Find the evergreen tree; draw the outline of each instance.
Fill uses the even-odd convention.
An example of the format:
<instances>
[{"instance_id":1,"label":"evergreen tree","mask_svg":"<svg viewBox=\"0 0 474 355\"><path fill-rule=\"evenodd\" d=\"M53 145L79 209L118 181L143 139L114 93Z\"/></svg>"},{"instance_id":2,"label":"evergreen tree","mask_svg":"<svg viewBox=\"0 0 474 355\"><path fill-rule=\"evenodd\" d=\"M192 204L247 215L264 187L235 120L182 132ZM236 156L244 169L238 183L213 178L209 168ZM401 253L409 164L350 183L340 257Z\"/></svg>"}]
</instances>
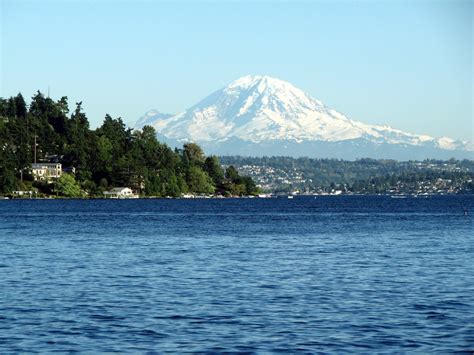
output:
<instances>
[{"instance_id":1,"label":"evergreen tree","mask_svg":"<svg viewBox=\"0 0 474 355\"><path fill-rule=\"evenodd\" d=\"M213 186L211 178L200 168L196 166L190 166L187 177L187 184L191 192L202 193L214 193L215 187Z\"/></svg>"},{"instance_id":2,"label":"evergreen tree","mask_svg":"<svg viewBox=\"0 0 474 355\"><path fill-rule=\"evenodd\" d=\"M204 169L211 178L213 180L214 186L221 186L224 178L224 172L217 156L210 156L205 159L204 165Z\"/></svg>"},{"instance_id":3,"label":"evergreen tree","mask_svg":"<svg viewBox=\"0 0 474 355\"><path fill-rule=\"evenodd\" d=\"M241 182L240 176L237 170L234 166L233 167L232 165L227 168L225 173L225 177L230 180L230 182L234 183L235 184L240 184Z\"/></svg>"},{"instance_id":4,"label":"evergreen tree","mask_svg":"<svg viewBox=\"0 0 474 355\"><path fill-rule=\"evenodd\" d=\"M185 156L189 162L190 165L196 165L200 166L204 163L205 157L201 147L194 143L188 143L183 145L183 156Z\"/></svg>"},{"instance_id":5,"label":"evergreen tree","mask_svg":"<svg viewBox=\"0 0 474 355\"><path fill-rule=\"evenodd\" d=\"M26 104L24 99L21 93L18 93L18 94L14 99L16 111L16 117L24 119L26 118L27 110Z\"/></svg>"},{"instance_id":6,"label":"evergreen tree","mask_svg":"<svg viewBox=\"0 0 474 355\"><path fill-rule=\"evenodd\" d=\"M76 103L76 108L68 121L67 144L65 151L64 161L67 166L71 166L76 168L76 174L80 180L90 179L92 177L91 166L92 159L97 151L97 143L96 138L89 129L89 123L85 113L82 112L82 102Z\"/></svg>"}]
</instances>

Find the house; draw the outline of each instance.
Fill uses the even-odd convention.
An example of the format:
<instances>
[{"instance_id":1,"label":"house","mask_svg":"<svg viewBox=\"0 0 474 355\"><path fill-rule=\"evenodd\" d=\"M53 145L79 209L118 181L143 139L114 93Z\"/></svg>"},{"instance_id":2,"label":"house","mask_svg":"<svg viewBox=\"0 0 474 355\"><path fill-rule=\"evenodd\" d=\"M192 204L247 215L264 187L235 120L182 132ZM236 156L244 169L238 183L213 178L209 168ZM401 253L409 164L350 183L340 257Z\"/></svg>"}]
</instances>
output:
<instances>
[{"instance_id":1,"label":"house","mask_svg":"<svg viewBox=\"0 0 474 355\"><path fill-rule=\"evenodd\" d=\"M62 173L62 165L59 163L32 163L32 173L35 181L42 180L46 180L55 179L60 177Z\"/></svg>"},{"instance_id":2,"label":"house","mask_svg":"<svg viewBox=\"0 0 474 355\"><path fill-rule=\"evenodd\" d=\"M126 187L117 187L103 193L106 198L113 198L117 199L128 198L136 198L140 197L138 195L133 193L133 192L130 188Z\"/></svg>"},{"instance_id":3,"label":"house","mask_svg":"<svg viewBox=\"0 0 474 355\"><path fill-rule=\"evenodd\" d=\"M15 197L16 196L22 197L27 196L31 198L33 194L33 191L24 191L20 190L18 191L12 191L12 193Z\"/></svg>"}]
</instances>

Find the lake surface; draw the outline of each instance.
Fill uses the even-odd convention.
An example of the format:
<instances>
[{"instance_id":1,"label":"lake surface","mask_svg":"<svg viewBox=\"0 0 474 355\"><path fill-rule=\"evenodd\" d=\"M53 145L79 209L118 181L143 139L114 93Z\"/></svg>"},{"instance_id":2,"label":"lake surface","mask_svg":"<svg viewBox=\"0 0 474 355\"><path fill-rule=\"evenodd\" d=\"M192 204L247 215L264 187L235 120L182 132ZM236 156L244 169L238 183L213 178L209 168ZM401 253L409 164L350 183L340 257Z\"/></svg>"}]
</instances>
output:
<instances>
[{"instance_id":1,"label":"lake surface","mask_svg":"<svg viewBox=\"0 0 474 355\"><path fill-rule=\"evenodd\" d=\"M387 197L338 196L334 197L298 197L294 199L157 200L0 200L0 353L17 352L85 351L90 352L200 351L285 352L445 352L474 351L474 197L464 196L394 199Z\"/></svg>"}]
</instances>

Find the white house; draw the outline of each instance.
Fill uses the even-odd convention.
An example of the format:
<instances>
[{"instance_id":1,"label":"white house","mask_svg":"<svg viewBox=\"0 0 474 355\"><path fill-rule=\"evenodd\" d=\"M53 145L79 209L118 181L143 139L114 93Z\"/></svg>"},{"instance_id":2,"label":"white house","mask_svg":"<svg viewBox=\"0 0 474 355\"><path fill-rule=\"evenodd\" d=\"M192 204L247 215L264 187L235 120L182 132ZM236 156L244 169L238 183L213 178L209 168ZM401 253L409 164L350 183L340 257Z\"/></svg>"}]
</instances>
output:
<instances>
[{"instance_id":1,"label":"white house","mask_svg":"<svg viewBox=\"0 0 474 355\"><path fill-rule=\"evenodd\" d=\"M21 191L12 191L13 196L14 195L24 197L22 196L27 196L31 197L33 195L33 191L23 191L19 190Z\"/></svg>"},{"instance_id":2,"label":"white house","mask_svg":"<svg viewBox=\"0 0 474 355\"><path fill-rule=\"evenodd\" d=\"M136 198L140 197L138 195L133 193L133 192L130 188L126 187L117 187L105 192L104 193L105 197L108 198L114 198L118 199L127 198Z\"/></svg>"},{"instance_id":3,"label":"white house","mask_svg":"<svg viewBox=\"0 0 474 355\"><path fill-rule=\"evenodd\" d=\"M52 178L58 178L61 176L62 172L62 165L59 163L33 163L32 166L32 173L35 181L40 180L48 180Z\"/></svg>"}]
</instances>

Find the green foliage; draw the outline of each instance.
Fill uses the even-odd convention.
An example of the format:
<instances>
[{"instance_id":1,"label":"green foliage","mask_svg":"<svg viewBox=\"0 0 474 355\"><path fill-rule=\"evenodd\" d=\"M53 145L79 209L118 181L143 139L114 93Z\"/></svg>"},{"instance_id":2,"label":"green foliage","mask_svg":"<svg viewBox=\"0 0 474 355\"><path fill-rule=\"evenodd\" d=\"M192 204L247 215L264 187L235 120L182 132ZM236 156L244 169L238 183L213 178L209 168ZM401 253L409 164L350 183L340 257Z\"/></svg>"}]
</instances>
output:
<instances>
[{"instance_id":1,"label":"green foliage","mask_svg":"<svg viewBox=\"0 0 474 355\"><path fill-rule=\"evenodd\" d=\"M225 177L231 181L233 183L239 184L241 181L239 174L235 167L231 165L231 166L228 167L225 172Z\"/></svg>"},{"instance_id":2,"label":"green foliage","mask_svg":"<svg viewBox=\"0 0 474 355\"><path fill-rule=\"evenodd\" d=\"M217 156L210 156L205 159L204 166L204 171L209 175L213 182L214 186L219 186L222 184L224 177L224 172Z\"/></svg>"},{"instance_id":3,"label":"green foliage","mask_svg":"<svg viewBox=\"0 0 474 355\"><path fill-rule=\"evenodd\" d=\"M125 126L121 118L114 118L107 114L101 126L95 130L90 129L88 119L82 108L82 102L77 103L70 116L67 97L63 97L56 102L38 91L31 99L31 105L27 106L21 94L7 99L0 98L0 194L7 194L17 189L23 189L27 186L38 189L41 194L58 194L62 196L75 197L83 196L83 190L90 196L101 196L104 191L113 187L127 186L144 195L177 197L185 193L228 193L224 173L217 157L206 157L200 146L194 143L185 144L182 150L173 150L158 141L153 127L147 125L140 131L133 131ZM60 162L64 168L74 168L74 175L65 174L55 182L32 181L33 177L29 173L36 152L36 162ZM230 187L235 191L235 184Z\"/></svg>"},{"instance_id":4,"label":"green foliage","mask_svg":"<svg viewBox=\"0 0 474 355\"><path fill-rule=\"evenodd\" d=\"M255 195L259 193L260 189L256 185L252 178L245 176L241 176L235 167L231 165L226 169L225 174L225 178L223 182L223 190L231 193L229 194L236 196L251 195Z\"/></svg>"},{"instance_id":5,"label":"green foliage","mask_svg":"<svg viewBox=\"0 0 474 355\"><path fill-rule=\"evenodd\" d=\"M15 177L13 171L0 166L0 193L6 194L7 193L11 193L16 187L16 182Z\"/></svg>"},{"instance_id":6,"label":"green foliage","mask_svg":"<svg viewBox=\"0 0 474 355\"><path fill-rule=\"evenodd\" d=\"M204 154L201 148L197 144L193 143L188 143L183 145L183 155L185 158L185 160L188 164L201 166L204 162L205 158Z\"/></svg>"},{"instance_id":7,"label":"green foliage","mask_svg":"<svg viewBox=\"0 0 474 355\"><path fill-rule=\"evenodd\" d=\"M65 173L61 175L61 177L56 181L55 188L56 192L61 196L68 197L81 197L82 193L81 189L79 185L76 181L73 175Z\"/></svg>"},{"instance_id":8,"label":"green foliage","mask_svg":"<svg viewBox=\"0 0 474 355\"><path fill-rule=\"evenodd\" d=\"M252 178L248 176L245 176L241 178L242 182L245 187L245 194L248 195L256 195L261 192Z\"/></svg>"},{"instance_id":9,"label":"green foliage","mask_svg":"<svg viewBox=\"0 0 474 355\"><path fill-rule=\"evenodd\" d=\"M190 190L191 191L199 193L204 193L209 194L214 192L215 188L212 183L211 179L202 169L197 166L191 166L188 171L187 178L187 184Z\"/></svg>"}]
</instances>

